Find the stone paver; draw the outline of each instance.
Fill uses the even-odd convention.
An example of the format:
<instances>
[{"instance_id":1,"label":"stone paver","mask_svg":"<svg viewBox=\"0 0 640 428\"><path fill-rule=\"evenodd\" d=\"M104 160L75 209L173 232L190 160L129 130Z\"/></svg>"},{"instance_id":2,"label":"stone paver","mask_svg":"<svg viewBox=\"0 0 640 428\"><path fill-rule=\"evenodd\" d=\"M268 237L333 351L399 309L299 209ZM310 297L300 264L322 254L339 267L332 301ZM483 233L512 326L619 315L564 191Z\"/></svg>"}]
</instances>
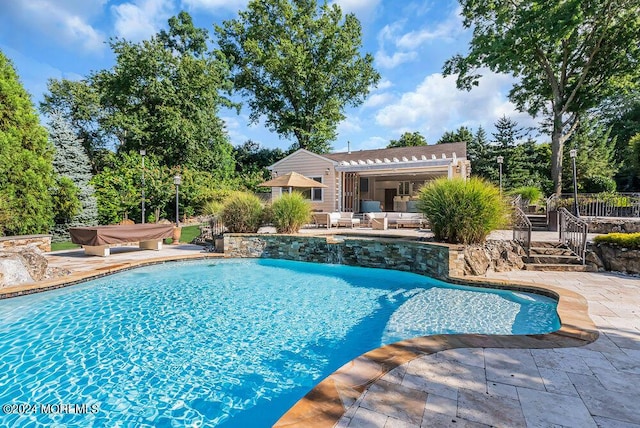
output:
<instances>
[{"instance_id":1,"label":"stone paver","mask_svg":"<svg viewBox=\"0 0 640 428\"><path fill-rule=\"evenodd\" d=\"M640 278L607 273L543 272L515 271L502 273L488 273L485 278L556 286L579 293L588 300L589 314L601 334L595 342L579 348L532 349L470 348L447 350L413 360L398 367L388 374L388 389L397 386L426 393L425 412L420 427L444 426L467 427L483 426L528 427L640 427L640 303ZM376 387L375 381L368 389ZM382 409L370 408L370 412Z\"/></svg>"}]
</instances>

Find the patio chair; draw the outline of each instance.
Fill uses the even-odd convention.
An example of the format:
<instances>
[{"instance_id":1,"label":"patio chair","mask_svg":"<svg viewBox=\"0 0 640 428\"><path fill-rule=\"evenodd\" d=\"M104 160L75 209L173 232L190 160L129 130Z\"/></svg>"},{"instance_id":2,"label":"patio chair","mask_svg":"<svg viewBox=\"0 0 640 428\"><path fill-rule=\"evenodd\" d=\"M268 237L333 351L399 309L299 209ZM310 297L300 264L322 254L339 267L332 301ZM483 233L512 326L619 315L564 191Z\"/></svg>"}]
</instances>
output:
<instances>
[{"instance_id":1,"label":"patio chair","mask_svg":"<svg viewBox=\"0 0 640 428\"><path fill-rule=\"evenodd\" d=\"M332 223L331 221L330 214L328 213L313 213L312 216L313 222L318 228L322 226L322 227L326 227L328 229L330 228Z\"/></svg>"}]
</instances>

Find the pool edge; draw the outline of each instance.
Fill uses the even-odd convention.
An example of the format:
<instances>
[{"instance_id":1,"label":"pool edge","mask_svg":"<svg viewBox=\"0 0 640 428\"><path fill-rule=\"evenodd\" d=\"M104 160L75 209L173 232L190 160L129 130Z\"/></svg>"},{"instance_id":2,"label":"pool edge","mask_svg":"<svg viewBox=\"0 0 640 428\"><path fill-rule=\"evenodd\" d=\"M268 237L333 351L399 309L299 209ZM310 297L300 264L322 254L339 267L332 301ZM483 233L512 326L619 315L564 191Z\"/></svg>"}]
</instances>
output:
<instances>
[{"instance_id":1,"label":"pool edge","mask_svg":"<svg viewBox=\"0 0 640 428\"><path fill-rule=\"evenodd\" d=\"M188 260L200 260L214 258L223 258L225 255L218 253L198 253L196 254L189 254L155 257L147 259L127 261L114 261L115 264L102 267L91 271L72 273L72 274L42 281L27 283L0 289L0 300L48 291L72 286L119 272L145 266Z\"/></svg>"}]
</instances>

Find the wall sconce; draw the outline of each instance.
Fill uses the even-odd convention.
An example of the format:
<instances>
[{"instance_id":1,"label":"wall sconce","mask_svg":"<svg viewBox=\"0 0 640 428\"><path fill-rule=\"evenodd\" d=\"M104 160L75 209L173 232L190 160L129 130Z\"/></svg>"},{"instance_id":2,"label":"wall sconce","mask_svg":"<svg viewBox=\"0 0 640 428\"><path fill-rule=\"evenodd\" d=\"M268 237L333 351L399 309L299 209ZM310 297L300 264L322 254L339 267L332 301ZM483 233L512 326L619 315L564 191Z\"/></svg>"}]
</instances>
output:
<instances>
[{"instance_id":1,"label":"wall sconce","mask_svg":"<svg viewBox=\"0 0 640 428\"><path fill-rule=\"evenodd\" d=\"M326 168L326 170L325 174L328 175L330 174L330 168L328 168L330 167Z\"/></svg>"}]
</instances>

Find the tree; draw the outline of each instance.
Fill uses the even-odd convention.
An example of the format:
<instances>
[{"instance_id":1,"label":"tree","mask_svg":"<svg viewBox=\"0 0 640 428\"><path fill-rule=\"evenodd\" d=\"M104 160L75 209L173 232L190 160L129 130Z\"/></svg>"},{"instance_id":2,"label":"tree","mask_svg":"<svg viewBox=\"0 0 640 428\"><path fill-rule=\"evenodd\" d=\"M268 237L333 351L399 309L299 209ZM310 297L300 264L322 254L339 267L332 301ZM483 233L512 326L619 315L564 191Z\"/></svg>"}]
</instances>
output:
<instances>
[{"instance_id":1,"label":"tree","mask_svg":"<svg viewBox=\"0 0 640 428\"><path fill-rule=\"evenodd\" d=\"M94 188L89 184L92 177L89 159L81 143L63 116L58 113L53 113L50 120L49 137L55 148L55 153L53 161L54 170L58 175L68 178L77 188L77 196L79 200L79 209L75 215L63 217L70 226L91 226L97 224L97 203L94 193ZM55 223L61 223L58 219Z\"/></svg>"},{"instance_id":2,"label":"tree","mask_svg":"<svg viewBox=\"0 0 640 428\"><path fill-rule=\"evenodd\" d=\"M380 77L373 67L373 55L367 54L363 57L359 51L361 44L361 26L354 14L343 15L338 5L325 2L319 6L316 0L251 0L245 11L240 11L238 19L225 21L222 26L216 26L219 46L233 68L235 87L249 98L250 118L254 123L264 116L268 127L284 138L296 138L294 146L325 154L330 150L330 142L335 139L337 125L345 118L344 110L347 105L358 106L363 102L371 87L379 81Z\"/></svg>"},{"instance_id":3,"label":"tree","mask_svg":"<svg viewBox=\"0 0 640 428\"><path fill-rule=\"evenodd\" d=\"M402 147L420 146L424 146L428 145L426 139L417 131L412 133L408 132L404 132L398 140L391 140L387 147L387 148Z\"/></svg>"},{"instance_id":4,"label":"tree","mask_svg":"<svg viewBox=\"0 0 640 428\"><path fill-rule=\"evenodd\" d=\"M630 166L630 170L632 173L632 180L640 181L640 133L639 133L630 138L629 145L629 155L628 159Z\"/></svg>"},{"instance_id":5,"label":"tree","mask_svg":"<svg viewBox=\"0 0 640 428\"><path fill-rule=\"evenodd\" d=\"M40 125L38 116L28 94L19 81L16 71L7 57L0 50L0 198L3 202L0 206L0 211L4 212L5 221L0 226L0 234L29 234L48 233L53 221L52 199L49 190L55 185L52 164L53 150L47 139L46 129Z\"/></svg>"},{"instance_id":6,"label":"tree","mask_svg":"<svg viewBox=\"0 0 640 428\"><path fill-rule=\"evenodd\" d=\"M251 140L248 140L241 145L234 148L234 155L236 162L236 171L242 183L248 190L257 191L266 191L270 189L256 186L270 177L270 171L266 168L285 157L285 153L279 148L271 149L266 148Z\"/></svg>"},{"instance_id":7,"label":"tree","mask_svg":"<svg viewBox=\"0 0 640 428\"><path fill-rule=\"evenodd\" d=\"M583 121L566 145L564 155L566 159L570 159L569 154L569 149L577 149L576 168L578 187L582 192L595 193L607 190L615 190L614 177L619 167L615 159L615 138L611 141L610 130L599 124L592 121ZM564 188L566 192L572 190L572 162L567 162L565 166L565 173Z\"/></svg>"},{"instance_id":8,"label":"tree","mask_svg":"<svg viewBox=\"0 0 640 428\"><path fill-rule=\"evenodd\" d=\"M457 142L466 142L468 143L472 141L474 137L471 131L466 126L461 126L455 131L448 131L443 134L436 144L450 143Z\"/></svg>"},{"instance_id":9,"label":"tree","mask_svg":"<svg viewBox=\"0 0 640 428\"><path fill-rule=\"evenodd\" d=\"M111 69L98 72L89 77L91 84L99 92L101 106L105 113L100 125L119 142L118 151L123 153L144 149L150 154L156 155L162 164L172 167L180 165L210 171L221 178L229 177L234 171L232 152L233 148L229 141L222 122L217 115L220 106L234 106L221 92L230 91L232 86L226 64L207 51L206 30L194 27L190 15L182 11L178 16L169 19L169 32L162 31L151 39L136 43L121 39L112 39L110 43L116 57L116 65Z\"/></svg>"},{"instance_id":10,"label":"tree","mask_svg":"<svg viewBox=\"0 0 640 428\"><path fill-rule=\"evenodd\" d=\"M494 141L500 149L507 150L514 147L520 143L524 135L523 131L515 121L505 116L498 119L494 125L497 131L492 134Z\"/></svg>"},{"instance_id":11,"label":"tree","mask_svg":"<svg viewBox=\"0 0 640 428\"><path fill-rule=\"evenodd\" d=\"M471 164L471 171L472 175L480 177L492 182L497 183L499 179L495 160L496 156L494 147L489 142L487 138L486 131L480 126L476 133L468 143L467 148L467 157Z\"/></svg>"},{"instance_id":12,"label":"tree","mask_svg":"<svg viewBox=\"0 0 640 428\"><path fill-rule=\"evenodd\" d=\"M98 91L86 80L77 81L50 79L47 86L49 92L44 94L44 99L40 104L40 110L43 114L52 115L56 114L61 116L81 143L91 163L92 172L98 172L98 158L104 155L108 138L100 124L104 119L104 111L101 106Z\"/></svg>"},{"instance_id":13,"label":"tree","mask_svg":"<svg viewBox=\"0 0 640 428\"><path fill-rule=\"evenodd\" d=\"M465 28L474 27L468 56L456 55L444 64L444 75L457 74L458 88L469 90L479 82L479 68L486 67L495 73L510 73L520 79L509 92L509 98L520 111L526 111L533 116L544 115L551 130L551 167L555 193L561 193L563 145L577 127L583 114L597 105L616 89L635 87L640 73L640 6L636 0L557 1L547 0L528 0L517 2L502 0L461 0Z\"/></svg>"}]
</instances>

